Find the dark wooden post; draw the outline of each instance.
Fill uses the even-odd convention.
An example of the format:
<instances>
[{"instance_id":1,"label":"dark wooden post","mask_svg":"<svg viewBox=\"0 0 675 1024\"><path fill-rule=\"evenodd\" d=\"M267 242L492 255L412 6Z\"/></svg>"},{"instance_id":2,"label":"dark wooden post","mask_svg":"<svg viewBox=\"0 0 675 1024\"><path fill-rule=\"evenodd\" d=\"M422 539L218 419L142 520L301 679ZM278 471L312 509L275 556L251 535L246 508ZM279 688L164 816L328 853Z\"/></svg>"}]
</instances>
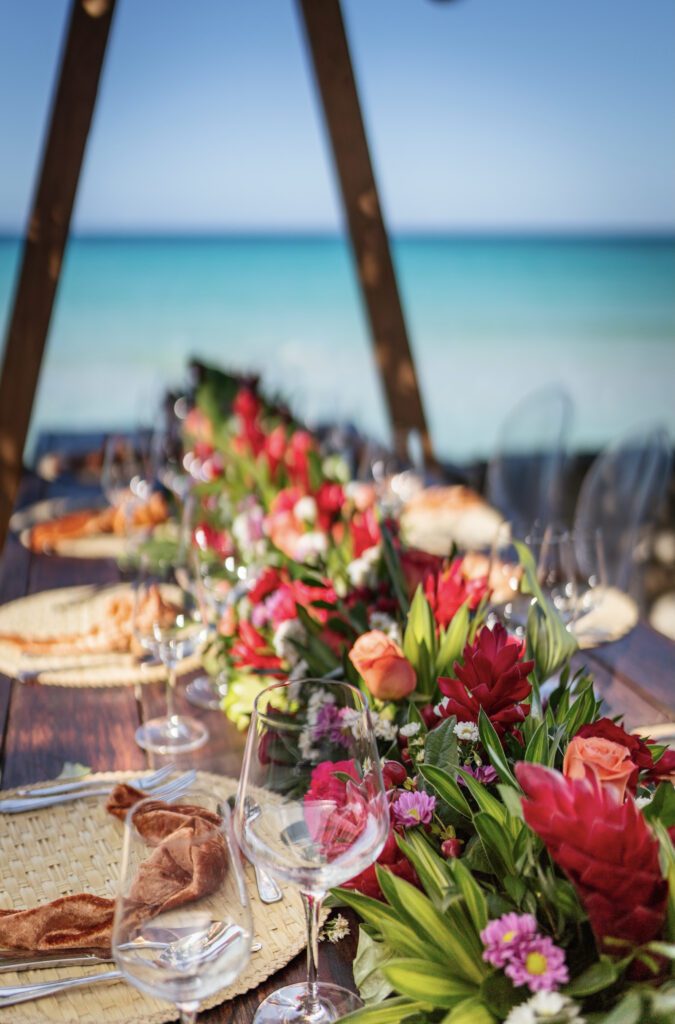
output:
<instances>
[{"instance_id":1,"label":"dark wooden post","mask_svg":"<svg viewBox=\"0 0 675 1024\"><path fill-rule=\"evenodd\" d=\"M4 542L22 471L22 457L65 248L82 161L94 109L115 0L73 0L67 37L61 60L60 72L44 147L41 168L22 255L21 268L5 344L0 384L0 548Z\"/></svg>"},{"instance_id":2,"label":"dark wooden post","mask_svg":"<svg viewBox=\"0 0 675 1024\"><path fill-rule=\"evenodd\" d=\"M409 431L418 431L427 465L435 462L401 304L386 230L379 202L339 0L298 0L321 97L346 214L360 283L369 320L377 365L383 382L397 453L406 454Z\"/></svg>"}]
</instances>

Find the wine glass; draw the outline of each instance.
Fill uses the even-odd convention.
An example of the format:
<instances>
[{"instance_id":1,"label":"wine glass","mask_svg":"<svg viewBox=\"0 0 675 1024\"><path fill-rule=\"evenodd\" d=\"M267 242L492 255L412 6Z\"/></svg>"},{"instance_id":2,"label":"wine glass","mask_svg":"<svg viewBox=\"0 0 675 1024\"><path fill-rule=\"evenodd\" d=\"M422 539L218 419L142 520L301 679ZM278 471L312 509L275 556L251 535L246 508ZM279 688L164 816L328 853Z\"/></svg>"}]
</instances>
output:
<instances>
[{"instance_id":1,"label":"wine glass","mask_svg":"<svg viewBox=\"0 0 675 1024\"><path fill-rule=\"evenodd\" d=\"M136 731L135 740L143 749L163 754L176 754L200 748L208 739L208 731L202 723L190 717L177 715L175 707L176 669L182 660L195 654L207 636L207 619L199 575L194 566L194 559L187 552L174 563L162 563L152 566L143 560L137 582L134 605L133 624L133 636L138 646L160 660L167 670L167 715L144 722Z\"/></svg>"},{"instance_id":2,"label":"wine glass","mask_svg":"<svg viewBox=\"0 0 675 1024\"><path fill-rule=\"evenodd\" d=\"M233 547L228 534L222 527L217 512L207 506L212 497L200 495L197 487L186 499L183 510L181 543L184 550L191 552L200 581L205 606L208 612L208 627L211 634L215 633L217 625L236 592L235 587L239 580ZM213 710L219 709L228 688L227 671L222 671L214 678L205 674L199 675L188 683L185 690L186 698L196 706Z\"/></svg>"},{"instance_id":3,"label":"wine glass","mask_svg":"<svg viewBox=\"0 0 675 1024\"><path fill-rule=\"evenodd\" d=\"M361 1007L361 1001L345 988L318 982L318 925L324 895L370 866L381 852L389 830L389 814L367 702L357 689L346 683L310 679L273 685L260 693L254 704L235 807L235 831L246 856L279 880L297 886L304 902L308 931L306 984L291 985L274 992L258 1007L253 1024L327 1024Z\"/></svg>"},{"instance_id":4,"label":"wine glass","mask_svg":"<svg viewBox=\"0 0 675 1024\"><path fill-rule=\"evenodd\" d=\"M510 633L522 639L525 635L528 613L532 598L522 590L523 572L511 523L504 521L498 527L488 553L484 553L484 562L488 564L487 573L492 613L505 627Z\"/></svg>"},{"instance_id":5,"label":"wine glass","mask_svg":"<svg viewBox=\"0 0 675 1024\"><path fill-rule=\"evenodd\" d=\"M579 613L579 587L572 538L569 530L555 525L549 525L542 531L535 530L525 539L536 561L538 582L565 624L569 629Z\"/></svg>"},{"instance_id":6,"label":"wine glass","mask_svg":"<svg viewBox=\"0 0 675 1024\"><path fill-rule=\"evenodd\" d=\"M214 794L193 790L168 806L172 812L171 824L162 821L162 809L152 797L133 805L126 818L120 877L113 926L112 951L115 962L126 980L145 994L172 1002L180 1013L181 1024L194 1024L201 1001L234 982L249 961L252 937L252 921L240 859L227 803L220 804ZM177 853L182 867L177 870L172 854ZM157 846L156 829L166 830ZM208 817L201 817L202 808Z\"/></svg>"}]
</instances>

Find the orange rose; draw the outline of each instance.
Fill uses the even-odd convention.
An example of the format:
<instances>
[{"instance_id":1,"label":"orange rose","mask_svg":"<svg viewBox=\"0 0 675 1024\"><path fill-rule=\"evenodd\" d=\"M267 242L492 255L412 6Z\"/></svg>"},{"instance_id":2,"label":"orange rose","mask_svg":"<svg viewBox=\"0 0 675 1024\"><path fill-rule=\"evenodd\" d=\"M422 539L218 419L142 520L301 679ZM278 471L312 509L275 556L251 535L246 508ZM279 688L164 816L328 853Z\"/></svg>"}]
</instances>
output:
<instances>
[{"instance_id":1,"label":"orange rose","mask_svg":"<svg viewBox=\"0 0 675 1024\"><path fill-rule=\"evenodd\" d=\"M364 680L368 689L373 696L381 700L399 700L409 695L416 688L416 673L400 647L380 630L373 630L360 636L349 652L350 660Z\"/></svg>"},{"instance_id":2,"label":"orange rose","mask_svg":"<svg viewBox=\"0 0 675 1024\"><path fill-rule=\"evenodd\" d=\"M584 778L588 771L592 772L601 784L612 786L623 801L628 781L637 767L629 756L629 752L625 746L599 736L585 737L576 736L570 743L566 751L563 764L563 775L572 778Z\"/></svg>"}]
</instances>

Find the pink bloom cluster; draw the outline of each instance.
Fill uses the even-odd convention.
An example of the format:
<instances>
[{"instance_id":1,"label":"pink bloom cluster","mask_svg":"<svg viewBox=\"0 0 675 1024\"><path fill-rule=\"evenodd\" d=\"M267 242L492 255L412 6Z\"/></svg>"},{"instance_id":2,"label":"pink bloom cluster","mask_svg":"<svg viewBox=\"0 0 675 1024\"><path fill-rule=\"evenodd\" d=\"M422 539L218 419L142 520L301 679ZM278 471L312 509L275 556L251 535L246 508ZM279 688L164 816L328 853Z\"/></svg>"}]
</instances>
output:
<instances>
[{"instance_id":1,"label":"pink bloom cluster","mask_svg":"<svg viewBox=\"0 0 675 1024\"><path fill-rule=\"evenodd\" d=\"M480 934L484 945L483 959L496 967L503 968L505 973L517 987L525 985L532 991L553 991L569 980L564 951L553 943L552 938L538 935L536 918L529 914L508 913L488 924Z\"/></svg>"},{"instance_id":2,"label":"pink bloom cluster","mask_svg":"<svg viewBox=\"0 0 675 1024\"><path fill-rule=\"evenodd\" d=\"M423 792L403 791L392 807L395 823L405 827L412 827L422 824L429 824L432 820L436 803L436 798Z\"/></svg>"}]
</instances>

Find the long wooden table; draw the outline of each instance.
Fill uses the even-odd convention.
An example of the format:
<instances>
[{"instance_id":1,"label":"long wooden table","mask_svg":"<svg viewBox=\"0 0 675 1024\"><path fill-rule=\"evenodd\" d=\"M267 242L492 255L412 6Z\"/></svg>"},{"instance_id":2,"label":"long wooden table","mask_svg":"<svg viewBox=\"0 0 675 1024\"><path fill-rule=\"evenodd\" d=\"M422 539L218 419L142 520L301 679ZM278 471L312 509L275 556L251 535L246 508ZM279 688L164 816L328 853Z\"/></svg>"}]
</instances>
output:
<instances>
[{"instance_id":1,"label":"long wooden table","mask_svg":"<svg viewBox=\"0 0 675 1024\"><path fill-rule=\"evenodd\" d=\"M81 689L24 684L0 675L1 778L4 789L57 776L66 761L84 763L94 771L139 769L158 764L165 759L148 756L135 745L134 732L140 722L165 711L162 685ZM675 719L675 688L673 684L675 645L642 623L624 639L577 657L577 663L589 667L612 713L625 712L628 727ZM43 590L88 583L113 583L120 578L115 562L108 560L86 560L30 554L13 535L9 537L0 564L0 604ZM180 759L180 767L191 766L225 775L238 776L245 738L220 712L200 711L183 700L179 688L177 708L204 720L211 736L207 746ZM300 956L255 991L203 1014L199 1019L210 1024L227 1021L249 1024L260 1000L277 987L304 979L304 956ZM351 967L356 947L356 928L352 927L352 935L335 946L322 944L321 975L327 980L353 987ZM28 472L22 483L19 506L72 492L73 484L48 483ZM58 444L58 439L44 438L45 448Z\"/></svg>"}]
</instances>

